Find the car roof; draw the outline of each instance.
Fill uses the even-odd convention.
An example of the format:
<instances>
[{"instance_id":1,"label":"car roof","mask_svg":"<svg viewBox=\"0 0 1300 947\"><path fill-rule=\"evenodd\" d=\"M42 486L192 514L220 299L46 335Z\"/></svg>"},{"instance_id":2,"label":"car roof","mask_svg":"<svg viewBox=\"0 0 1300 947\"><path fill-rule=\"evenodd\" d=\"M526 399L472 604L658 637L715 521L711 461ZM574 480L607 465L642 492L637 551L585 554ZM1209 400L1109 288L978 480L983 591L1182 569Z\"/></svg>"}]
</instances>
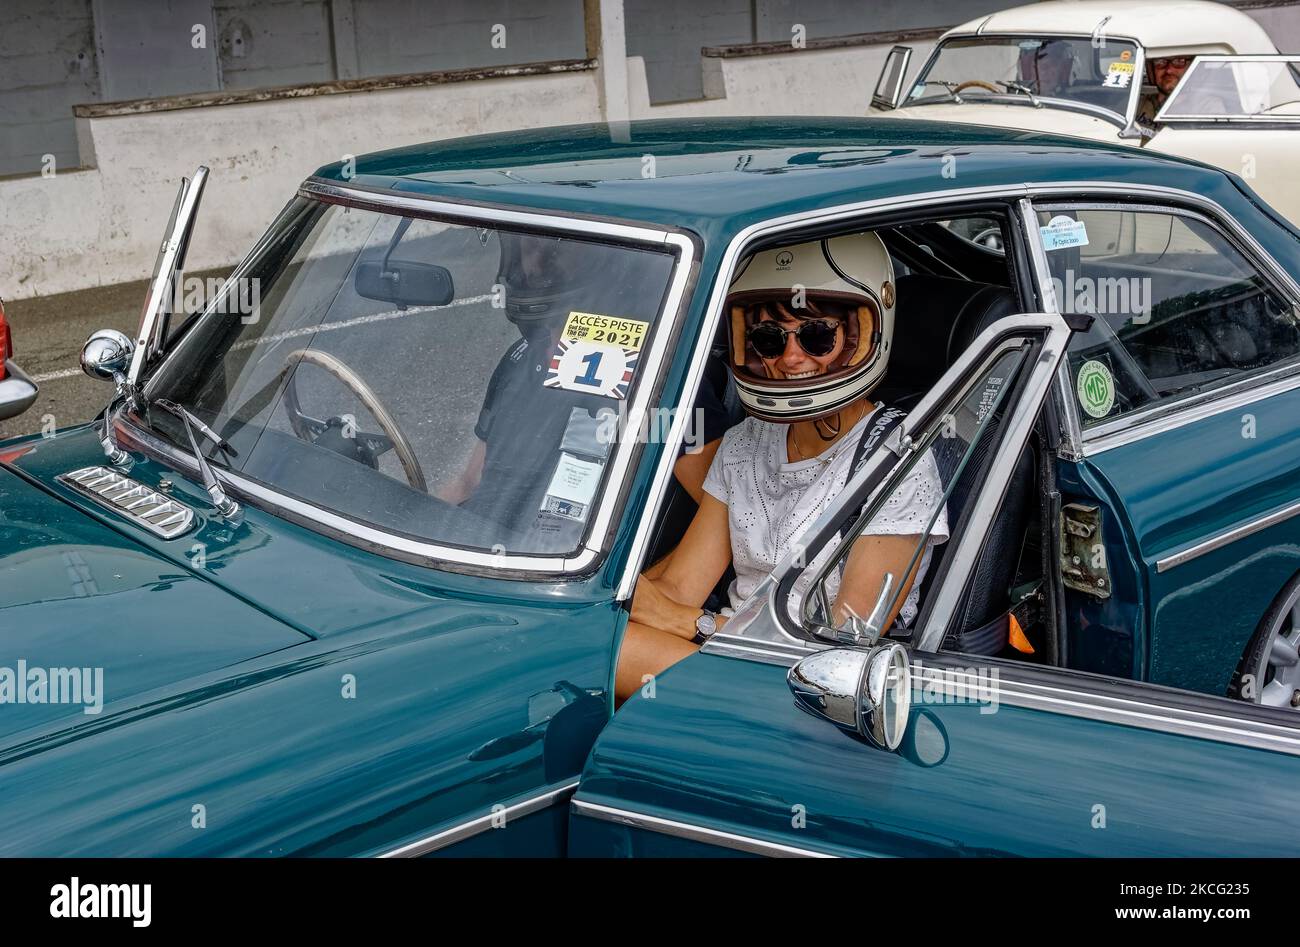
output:
<instances>
[{"instance_id":1,"label":"car roof","mask_svg":"<svg viewBox=\"0 0 1300 947\"><path fill-rule=\"evenodd\" d=\"M418 144L327 165L315 173L323 181L456 201L613 219L690 230L708 238L727 236L761 220L822 208L935 191L1036 182L1120 180L1172 186L1211 195L1232 186L1225 173L1198 163L1142 151L1136 148L1018 130L884 117L808 118L763 117L660 120L566 126L514 131Z\"/></svg>"},{"instance_id":2,"label":"car roof","mask_svg":"<svg viewBox=\"0 0 1300 947\"><path fill-rule=\"evenodd\" d=\"M1277 51L1265 30L1246 13L1220 3L1197 0L1048 0L1008 9L974 19L948 32L943 39L956 34L1059 33L1091 36L1098 28L1113 36L1133 37L1153 56L1176 51L1218 52L1232 54L1269 54Z\"/></svg>"}]
</instances>

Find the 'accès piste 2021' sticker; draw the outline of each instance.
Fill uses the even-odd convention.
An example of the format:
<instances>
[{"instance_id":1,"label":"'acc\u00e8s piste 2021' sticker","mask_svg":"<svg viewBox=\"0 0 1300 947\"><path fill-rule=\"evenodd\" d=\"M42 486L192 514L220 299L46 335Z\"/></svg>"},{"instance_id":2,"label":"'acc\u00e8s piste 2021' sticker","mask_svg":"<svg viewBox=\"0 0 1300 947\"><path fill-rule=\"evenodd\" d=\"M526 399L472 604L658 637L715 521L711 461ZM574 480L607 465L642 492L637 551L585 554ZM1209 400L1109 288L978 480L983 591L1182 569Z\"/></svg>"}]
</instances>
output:
<instances>
[{"instance_id":1,"label":"'acc\u00e8s piste 2021' sticker","mask_svg":"<svg viewBox=\"0 0 1300 947\"><path fill-rule=\"evenodd\" d=\"M640 352L649 324L640 320L574 311L567 317L561 338L552 355L551 363L543 385L547 387L587 393L619 400L625 400L636 370Z\"/></svg>"}]
</instances>

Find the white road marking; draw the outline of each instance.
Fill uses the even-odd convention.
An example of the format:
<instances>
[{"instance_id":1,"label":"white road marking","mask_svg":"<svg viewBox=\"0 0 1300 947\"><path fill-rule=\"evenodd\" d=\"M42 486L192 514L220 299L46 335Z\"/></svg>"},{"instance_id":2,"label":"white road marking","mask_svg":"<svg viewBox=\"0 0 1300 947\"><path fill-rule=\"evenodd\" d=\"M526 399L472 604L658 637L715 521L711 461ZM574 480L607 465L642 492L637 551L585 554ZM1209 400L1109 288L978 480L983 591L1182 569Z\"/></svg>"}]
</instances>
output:
<instances>
[{"instance_id":1,"label":"white road marking","mask_svg":"<svg viewBox=\"0 0 1300 947\"><path fill-rule=\"evenodd\" d=\"M425 306L394 310L328 323L303 327L236 343L232 348L237 350L317 333L399 318L407 316L478 303L491 300L491 293L457 300L444 306ZM30 376L32 381L37 384L82 375L81 368L70 368Z\"/></svg>"}]
</instances>

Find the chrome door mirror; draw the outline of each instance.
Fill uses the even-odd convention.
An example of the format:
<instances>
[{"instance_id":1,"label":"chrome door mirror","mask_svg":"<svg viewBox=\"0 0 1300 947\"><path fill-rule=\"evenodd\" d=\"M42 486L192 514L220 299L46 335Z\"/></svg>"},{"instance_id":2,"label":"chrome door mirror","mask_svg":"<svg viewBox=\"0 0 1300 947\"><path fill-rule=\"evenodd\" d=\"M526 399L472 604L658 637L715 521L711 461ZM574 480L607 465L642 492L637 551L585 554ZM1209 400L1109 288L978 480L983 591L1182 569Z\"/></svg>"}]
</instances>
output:
<instances>
[{"instance_id":1,"label":"chrome door mirror","mask_svg":"<svg viewBox=\"0 0 1300 947\"><path fill-rule=\"evenodd\" d=\"M871 106L878 108L891 110L898 107L903 89L903 82L912 52L911 47L896 45L888 53L871 99Z\"/></svg>"},{"instance_id":2,"label":"chrome door mirror","mask_svg":"<svg viewBox=\"0 0 1300 947\"><path fill-rule=\"evenodd\" d=\"M80 358L80 364L84 373L93 378L113 381L120 386L124 384L135 346L131 339L124 333L109 328L93 332L83 347Z\"/></svg>"},{"instance_id":3,"label":"chrome door mirror","mask_svg":"<svg viewBox=\"0 0 1300 947\"><path fill-rule=\"evenodd\" d=\"M911 667L908 651L896 641L866 649L838 648L817 652L802 659L788 672L787 681L795 697L796 706L849 732L865 738L875 746L892 752L898 749L906 732L911 703Z\"/></svg>"}]
</instances>

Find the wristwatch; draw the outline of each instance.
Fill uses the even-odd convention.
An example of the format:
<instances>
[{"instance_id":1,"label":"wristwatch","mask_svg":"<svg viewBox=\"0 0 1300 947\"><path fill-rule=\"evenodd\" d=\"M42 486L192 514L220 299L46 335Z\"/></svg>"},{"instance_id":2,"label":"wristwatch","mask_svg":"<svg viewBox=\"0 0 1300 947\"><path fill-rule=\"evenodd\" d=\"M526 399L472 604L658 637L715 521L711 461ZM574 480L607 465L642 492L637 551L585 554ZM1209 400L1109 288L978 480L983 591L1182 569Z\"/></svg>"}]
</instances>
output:
<instances>
[{"instance_id":1,"label":"wristwatch","mask_svg":"<svg viewBox=\"0 0 1300 947\"><path fill-rule=\"evenodd\" d=\"M717 629L717 622L716 624L717 613L704 609L701 615L695 621L696 634L693 640L697 643L704 643L714 634Z\"/></svg>"}]
</instances>

